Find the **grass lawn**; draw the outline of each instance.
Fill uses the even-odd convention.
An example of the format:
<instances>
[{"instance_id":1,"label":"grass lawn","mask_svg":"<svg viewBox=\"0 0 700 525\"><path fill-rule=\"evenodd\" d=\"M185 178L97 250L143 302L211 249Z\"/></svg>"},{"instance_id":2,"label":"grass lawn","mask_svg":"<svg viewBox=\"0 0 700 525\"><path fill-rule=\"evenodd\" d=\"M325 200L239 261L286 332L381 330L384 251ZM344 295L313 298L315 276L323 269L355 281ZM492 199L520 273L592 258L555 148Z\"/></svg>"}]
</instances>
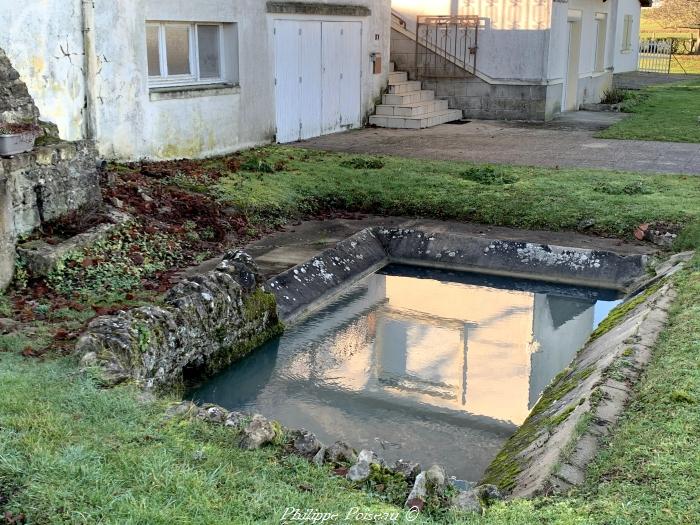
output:
<instances>
[{"instance_id":1,"label":"grass lawn","mask_svg":"<svg viewBox=\"0 0 700 525\"><path fill-rule=\"evenodd\" d=\"M599 133L597 137L615 139L649 140L679 142L700 143L700 81L693 81L670 85L652 86L642 91L643 97L639 97L635 103L629 105L628 109L632 116Z\"/></svg>"},{"instance_id":2,"label":"grass lawn","mask_svg":"<svg viewBox=\"0 0 700 525\"><path fill-rule=\"evenodd\" d=\"M671 73L676 74L700 74L700 55L676 55L671 64Z\"/></svg>"},{"instance_id":3,"label":"grass lawn","mask_svg":"<svg viewBox=\"0 0 700 525\"><path fill-rule=\"evenodd\" d=\"M232 172L226 168L227 159L207 160L208 169L224 174L212 184L194 184L186 175L175 178L172 182L210 193L261 221L280 223L292 218L333 208L388 215L401 215L475 221L482 223L534 229L577 230L583 221L595 222L587 231L629 238L637 225L644 222L662 221L685 225L700 222L700 177L625 173L596 170L474 166L465 162L442 161L422 161L392 157L356 157L345 154L312 151L286 147L269 147L250 151L242 156L242 165L254 166L257 171L243 170ZM381 169L367 168L366 161L381 161Z\"/></svg>"},{"instance_id":4,"label":"grass lawn","mask_svg":"<svg viewBox=\"0 0 700 525\"><path fill-rule=\"evenodd\" d=\"M23 323L20 333L0 335L0 514L10 523L24 513L29 523L278 523L286 506L347 514L357 507L368 512L399 511L387 497L350 488L349 483L274 446L255 452L239 452L232 431L191 420L165 420L163 414L168 400L140 400L136 388L125 386L103 391L78 371L75 356L46 353L39 359L19 355L28 341L38 346L38 326L42 345L52 348L54 327L47 320ZM272 147L201 162L196 177L185 170L157 180L160 185L176 184L211 195L248 216L253 224L275 224L293 217L336 209L482 221L491 224L556 229L576 229L582 220L593 220L597 233L628 236L639 222L661 221L686 226L679 247L700 247L700 177L624 174L599 171L475 167L469 164L351 156ZM588 483L571 497L502 503L491 507L483 518L433 511L413 523L560 524L695 523L700 521L700 449L697 438L700 428L700 256L691 267L677 276L679 297L632 406L590 472ZM67 304L62 315L72 323L71 330L92 315ZM14 314L11 302L0 293L0 318ZM110 274L97 263L90 274L101 280ZM23 303L23 309L47 307L33 299ZM149 256L162 260L157 251Z\"/></svg>"}]
</instances>

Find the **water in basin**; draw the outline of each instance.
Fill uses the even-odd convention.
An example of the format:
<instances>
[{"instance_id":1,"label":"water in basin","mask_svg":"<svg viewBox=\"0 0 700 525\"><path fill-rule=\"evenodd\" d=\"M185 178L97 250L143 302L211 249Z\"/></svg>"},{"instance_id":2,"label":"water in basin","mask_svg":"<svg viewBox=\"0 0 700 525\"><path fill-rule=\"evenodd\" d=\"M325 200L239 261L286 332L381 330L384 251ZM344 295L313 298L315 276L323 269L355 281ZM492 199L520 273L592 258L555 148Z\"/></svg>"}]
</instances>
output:
<instances>
[{"instance_id":1,"label":"water in basin","mask_svg":"<svg viewBox=\"0 0 700 525\"><path fill-rule=\"evenodd\" d=\"M313 432L327 445L340 439L359 449L372 448L389 462L401 458L420 462L426 468L435 463L446 466L449 475L476 482L507 439L525 419L546 386L568 364L596 326L619 301L616 292L501 277L391 265L357 283L321 309L236 364L191 392L190 397L199 402L215 403L232 410L260 413L292 428L304 428Z\"/></svg>"}]
</instances>

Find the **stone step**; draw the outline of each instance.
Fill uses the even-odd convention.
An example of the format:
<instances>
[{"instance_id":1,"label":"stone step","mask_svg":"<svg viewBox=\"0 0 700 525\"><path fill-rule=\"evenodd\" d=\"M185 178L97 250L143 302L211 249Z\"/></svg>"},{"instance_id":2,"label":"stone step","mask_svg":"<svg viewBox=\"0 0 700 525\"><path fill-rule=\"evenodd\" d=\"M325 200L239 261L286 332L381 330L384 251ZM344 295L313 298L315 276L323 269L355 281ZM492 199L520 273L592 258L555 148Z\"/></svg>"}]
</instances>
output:
<instances>
[{"instance_id":1,"label":"stone step","mask_svg":"<svg viewBox=\"0 0 700 525\"><path fill-rule=\"evenodd\" d=\"M391 72L388 77L388 81L389 85L401 83L408 81L408 72Z\"/></svg>"},{"instance_id":2,"label":"stone step","mask_svg":"<svg viewBox=\"0 0 700 525\"><path fill-rule=\"evenodd\" d=\"M408 93L413 91L417 91L421 90L421 81L407 81L394 84L390 84L388 88L388 94L399 94Z\"/></svg>"},{"instance_id":3,"label":"stone step","mask_svg":"<svg viewBox=\"0 0 700 525\"><path fill-rule=\"evenodd\" d=\"M421 90L399 94L387 94L383 95L382 103L386 105L402 105L425 101L434 100L435 96L434 91L430 90Z\"/></svg>"},{"instance_id":4,"label":"stone step","mask_svg":"<svg viewBox=\"0 0 700 525\"><path fill-rule=\"evenodd\" d=\"M376 115L411 117L414 117L441 112L448 110L448 101L437 99L435 100L424 101L401 105L380 105L376 107Z\"/></svg>"},{"instance_id":5,"label":"stone step","mask_svg":"<svg viewBox=\"0 0 700 525\"><path fill-rule=\"evenodd\" d=\"M460 119L462 118L462 110L456 109L427 114L416 117L404 117L398 116L376 115L371 116L369 120L370 125L374 125L378 127L402 129L421 129L435 126Z\"/></svg>"}]
</instances>

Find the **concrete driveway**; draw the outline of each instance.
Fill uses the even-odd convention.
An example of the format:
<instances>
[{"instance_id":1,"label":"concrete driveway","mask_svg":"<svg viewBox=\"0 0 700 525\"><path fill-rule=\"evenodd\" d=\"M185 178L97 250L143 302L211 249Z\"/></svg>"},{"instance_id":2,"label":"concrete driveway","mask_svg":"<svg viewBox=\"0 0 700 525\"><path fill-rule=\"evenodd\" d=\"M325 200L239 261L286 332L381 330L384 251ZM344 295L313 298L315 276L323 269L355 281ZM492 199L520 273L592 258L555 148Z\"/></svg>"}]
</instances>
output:
<instances>
[{"instance_id":1,"label":"concrete driveway","mask_svg":"<svg viewBox=\"0 0 700 525\"><path fill-rule=\"evenodd\" d=\"M369 128L325 136L297 143L300 147L341 152L383 154L434 160L455 160L532 166L596 168L642 172L673 173L700 175L700 144L598 139L594 138L595 133L627 116L623 114L579 111L565 114L550 123L487 121L475 120L461 124L446 124L422 130L402 130Z\"/></svg>"}]
</instances>

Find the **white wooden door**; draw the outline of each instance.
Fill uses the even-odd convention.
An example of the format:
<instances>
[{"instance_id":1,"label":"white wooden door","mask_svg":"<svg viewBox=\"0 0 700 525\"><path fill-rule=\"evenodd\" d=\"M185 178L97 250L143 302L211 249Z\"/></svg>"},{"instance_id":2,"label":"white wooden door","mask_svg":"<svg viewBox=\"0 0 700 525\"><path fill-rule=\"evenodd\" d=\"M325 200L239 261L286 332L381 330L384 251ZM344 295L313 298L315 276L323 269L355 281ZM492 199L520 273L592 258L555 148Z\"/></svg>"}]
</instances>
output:
<instances>
[{"instance_id":1,"label":"white wooden door","mask_svg":"<svg viewBox=\"0 0 700 525\"><path fill-rule=\"evenodd\" d=\"M323 70L323 101L322 132L326 134L361 125L361 60L362 26L360 22L323 22L322 28Z\"/></svg>"},{"instance_id":2,"label":"white wooden door","mask_svg":"<svg viewBox=\"0 0 700 525\"><path fill-rule=\"evenodd\" d=\"M300 133L301 109L298 103L301 97L300 68L300 49L299 24L295 21L276 21L274 30L275 44L275 84L276 106L277 140L283 143L298 140Z\"/></svg>"},{"instance_id":3,"label":"white wooden door","mask_svg":"<svg viewBox=\"0 0 700 525\"><path fill-rule=\"evenodd\" d=\"M359 127L362 123L362 37L362 22L345 22L344 27L343 40L344 44L343 63L343 76L341 86L341 96L340 100L341 112L341 127L345 128L352 127Z\"/></svg>"},{"instance_id":4,"label":"white wooden door","mask_svg":"<svg viewBox=\"0 0 700 525\"><path fill-rule=\"evenodd\" d=\"M277 142L285 143L321 135L322 87L321 35L321 22L313 21L279 20L275 22L275 79Z\"/></svg>"},{"instance_id":5,"label":"white wooden door","mask_svg":"<svg viewBox=\"0 0 700 525\"><path fill-rule=\"evenodd\" d=\"M340 105L341 87L343 80L343 22L324 22L322 27L323 79L322 130L325 135L335 131L341 126L341 109Z\"/></svg>"},{"instance_id":6,"label":"white wooden door","mask_svg":"<svg viewBox=\"0 0 700 525\"><path fill-rule=\"evenodd\" d=\"M300 60L301 66L301 83L302 89L300 102L301 108L301 126L300 139L305 139L321 135L322 103L322 30L321 23L313 21L300 22L301 28Z\"/></svg>"},{"instance_id":7,"label":"white wooden door","mask_svg":"<svg viewBox=\"0 0 700 525\"><path fill-rule=\"evenodd\" d=\"M361 125L362 22L330 22L295 20L276 20L274 25L275 55L275 81L277 141L281 143L296 141Z\"/></svg>"}]
</instances>

